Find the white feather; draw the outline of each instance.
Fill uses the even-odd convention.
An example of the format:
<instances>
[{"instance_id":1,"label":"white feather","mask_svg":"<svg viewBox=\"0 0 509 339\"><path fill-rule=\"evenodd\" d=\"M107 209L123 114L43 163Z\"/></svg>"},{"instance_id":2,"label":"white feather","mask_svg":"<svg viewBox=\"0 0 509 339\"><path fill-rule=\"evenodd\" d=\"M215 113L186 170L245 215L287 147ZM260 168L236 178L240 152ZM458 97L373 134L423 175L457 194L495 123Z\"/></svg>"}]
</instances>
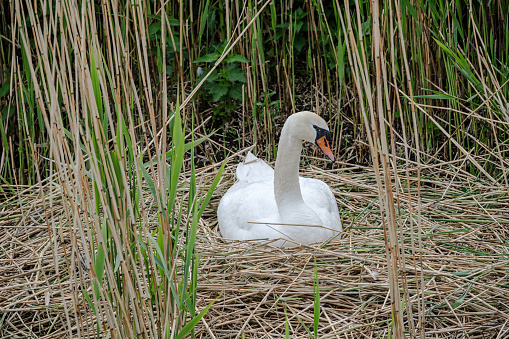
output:
<instances>
[{"instance_id":1,"label":"white feather","mask_svg":"<svg viewBox=\"0 0 509 339\"><path fill-rule=\"evenodd\" d=\"M221 200L218 209L218 223L222 236L229 239L244 240L259 240L266 239L275 240L272 245L284 247L320 242L338 234L342 229L340 217L335 198L328 185L318 179L298 177L298 167L302 143L303 138L295 138L293 134L298 133L298 129L290 128L296 124L309 121L309 128L313 130L312 126L318 123L325 125L324 121L315 114L306 112L302 116L302 112L293 115L293 124L286 123L282 133L276 166L276 171L280 171L276 177L273 169L266 163L249 152L246 157L245 161L237 166L237 181L226 193ZM277 200L274 187L276 181L280 188Z\"/></svg>"}]
</instances>

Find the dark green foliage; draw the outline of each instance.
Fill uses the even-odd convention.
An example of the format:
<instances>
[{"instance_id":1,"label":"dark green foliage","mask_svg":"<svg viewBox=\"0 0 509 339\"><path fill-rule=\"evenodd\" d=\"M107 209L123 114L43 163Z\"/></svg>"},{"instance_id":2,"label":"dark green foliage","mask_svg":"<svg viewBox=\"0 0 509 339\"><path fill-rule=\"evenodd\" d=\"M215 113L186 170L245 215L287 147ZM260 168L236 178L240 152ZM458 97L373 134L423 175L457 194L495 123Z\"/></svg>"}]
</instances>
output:
<instances>
[{"instance_id":1,"label":"dark green foliage","mask_svg":"<svg viewBox=\"0 0 509 339\"><path fill-rule=\"evenodd\" d=\"M221 66L211 72L211 67L198 67L200 75L196 82L199 83L208 75L205 83L203 86L203 99L213 106L213 120L227 121L231 116L231 112L238 108L239 103L242 99L242 87L246 80L245 72L240 68L242 63L246 63L250 61L241 55L232 54L225 58ZM209 53L195 60L194 63L205 63L208 65L217 61L221 55L220 53ZM226 46L222 46L222 49Z\"/></svg>"},{"instance_id":2,"label":"dark green foliage","mask_svg":"<svg viewBox=\"0 0 509 339\"><path fill-rule=\"evenodd\" d=\"M506 99L509 95L509 86L504 85L509 76L509 2L505 0L484 2L451 1L445 2L404 0L399 3L379 2L384 40L382 44L389 81L404 93L409 94L403 55L398 49L403 45L409 65L411 84L416 103L448 109L440 110L430 109L428 113L438 118L442 130L425 114L418 111L420 147L424 153L436 154L440 159L454 160L458 153L451 137L480 157L499 143L504 146L496 151L505 158L505 141L509 136L505 123L492 126L490 119L507 121ZM334 116L345 116L333 122L333 129L341 130L340 121L352 121L354 137L364 139L365 132L360 120L359 104L355 95L354 76L350 67L352 53L346 48L350 43L347 14L351 16L351 31L354 47L369 52L373 46L371 7L370 1L321 1L301 0L289 1L273 0L254 21L232 50L210 75L194 99L202 112L212 108L214 122L221 124L239 116L242 97L247 110L252 116L248 123L263 122L265 137L259 138L260 127L251 128L253 142L273 144L275 137L268 121L273 121L277 115L314 107L317 99L322 102L320 109ZM127 14L132 4L124 1L119 2L119 31L126 47L146 48L148 70L144 69L133 50L126 51L132 72L133 82L141 94L139 104L146 109L149 100L143 89L141 73L146 71L152 79L150 93L160 93L163 85L161 74L165 68L170 103L175 101L177 83L185 83L185 93L190 92L212 68L225 50L236 40L260 10L263 3L248 0L243 8L240 3L208 0L201 2L165 2L166 20L162 21L161 4L156 1L143 2L144 32L132 30L140 24L140 18ZM47 144L47 127L42 116L50 108L46 97L37 102L33 85L45 72L39 61L32 29L32 20L28 17L19 24L28 34L26 41L15 35L13 44L7 39L0 39L1 57L0 92L0 146L6 155L0 163L0 177L9 182L32 184L36 182L36 167L48 168L49 151L35 146ZM414 138L409 102L404 102L392 119L399 136L404 128L409 141ZM106 22L116 25L103 6L96 4L94 8L97 23L95 29L100 42L112 37ZM64 120L68 120L63 98L70 94L63 92L63 86L56 86L58 105ZM0 23L1 35L10 39L12 30L10 17ZM367 52L365 59L356 59L373 74L372 53ZM108 59L112 44L102 43L100 52ZM43 7L35 8L36 20L43 21ZM462 113L476 110L483 122ZM49 2L44 11L57 13L56 4ZM391 22L398 12L402 23ZM487 162L487 171L496 170L492 163ZM66 37L58 36L55 42L58 46ZM70 32L70 24L64 22L64 32ZM389 101L395 98L396 90L389 92ZM158 113L163 108L156 101L154 108ZM370 163L364 154L357 157L364 162ZM60 56L48 51L48 59ZM393 49L395 58L393 64L391 58Z\"/></svg>"}]
</instances>

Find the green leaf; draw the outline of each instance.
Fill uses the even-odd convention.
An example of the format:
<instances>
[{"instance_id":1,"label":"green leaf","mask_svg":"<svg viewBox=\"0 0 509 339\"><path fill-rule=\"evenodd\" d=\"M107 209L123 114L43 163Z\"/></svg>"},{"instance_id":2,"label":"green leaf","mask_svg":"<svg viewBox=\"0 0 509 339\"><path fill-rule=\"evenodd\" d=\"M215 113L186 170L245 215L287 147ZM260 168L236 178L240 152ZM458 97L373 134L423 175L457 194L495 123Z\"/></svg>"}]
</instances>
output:
<instances>
[{"instance_id":1,"label":"green leaf","mask_svg":"<svg viewBox=\"0 0 509 339\"><path fill-rule=\"evenodd\" d=\"M115 274L118 270L122 261L122 254L119 250L119 252L117 252L117 256L115 262L115 266L113 271Z\"/></svg>"},{"instance_id":2,"label":"green leaf","mask_svg":"<svg viewBox=\"0 0 509 339\"><path fill-rule=\"evenodd\" d=\"M308 12L305 12L299 7L293 14L295 20L300 20L306 17L307 13Z\"/></svg>"},{"instance_id":3,"label":"green leaf","mask_svg":"<svg viewBox=\"0 0 509 339\"><path fill-rule=\"evenodd\" d=\"M344 57L346 49L346 43L341 44L340 42L338 50L338 70L339 82L342 83L345 76L345 68Z\"/></svg>"},{"instance_id":4,"label":"green leaf","mask_svg":"<svg viewBox=\"0 0 509 339\"><path fill-rule=\"evenodd\" d=\"M304 37L300 36L297 36L294 42L294 47L299 53L302 50L307 43L306 39Z\"/></svg>"},{"instance_id":5,"label":"green leaf","mask_svg":"<svg viewBox=\"0 0 509 339\"><path fill-rule=\"evenodd\" d=\"M418 21L417 12L416 10L408 0L403 0L404 8L405 6L408 11L408 12L414 19L414 20Z\"/></svg>"},{"instance_id":6,"label":"green leaf","mask_svg":"<svg viewBox=\"0 0 509 339\"><path fill-rule=\"evenodd\" d=\"M315 275L314 284L314 319L313 326L314 334L314 338L318 338L317 335L319 322L320 312L321 314L320 305L320 297L319 286L319 282L316 263L316 259L315 258L314 277Z\"/></svg>"},{"instance_id":7,"label":"green leaf","mask_svg":"<svg viewBox=\"0 0 509 339\"><path fill-rule=\"evenodd\" d=\"M314 338L312 333L311 333L309 329L301 319L296 313L292 311L292 312L297 319L298 319L300 323L303 327L310 337L315 339L317 338Z\"/></svg>"},{"instance_id":8,"label":"green leaf","mask_svg":"<svg viewBox=\"0 0 509 339\"><path fill-rule=\"evenodd\" d=\"M100 118L103 118L103 99L99 78L100 74L99 73L99 64L96 62L100 62L101 56L95 52L94 48L91 46L89 51L90 55L90 74L92 82L92 86L95 99L95 104Z\"/></svg>"},{"instance_id":9,"label":"green leaf","mask_svg":"<svg viewBox=\"0 0 509 339\"><path fill-rule=\"evenodd\" d=\"M199 25L200 29L198 39L198 47L200 47L204 31L206 26L208 15L210 3L210 0L207 0L207 2L205 4L202 15L200 21ZM200 48L197 49L200 50Z\"/></svg>"},{"instance_id":10,"label":"green leaf","mask_svg":"<svg viewBox=\"0 0 509 339\"><path fill-rule=\"evenodd\" d=\"M138 159L140 167L140 169L144 178L145 178L155 200L158 201L158 195L156 192L156 190L154 182L143 164L142 165L141 159Z\"/></svg>"},{"instance_id":11,"label":"green leaf","mask_svg":"<svg viewBox=\"0 0 509 339\"><path fill-rule=\"evenodd\" d=\"M153 37L157 32L161 30L161 23L159 22L157 22L153 24L148 28L148 33L149 37Z\"/></svg>"},{"instance_id":12,"label":"green leaf","mask_svg":"<svg viewBox=\"0 0 509 339\"><path fill-rule=\"evenodd\" d=\"M245 74L243 70L236 67L230 69L225 71L224 78L229 81L232 82L233 82L237 81L246 83L246 78Z\"/></svg>"},{"instance_id":13,"label":"green leaf","mask_svg":"<svg viewBox=\"0 0 509 339\"><path fill-rule=\"evenodd\" d=\"M210 91L213 96L213 100L214 102L219 101L222 97L228 93L228 87L227 85L218 83L210 88Z\"/></svg>"},{"instance_id":14,"label":"green leaf","mask_svg":"<svg viewBox=\"0 0 509 339\"><path fill-rule=\"evenodd\" d=\"M183 165L185 138L184 129L180 113L180 105L177 99L176 108L174 112L173 123L172 142L174 146L172 150L171 160L169 188L168 199L167 197L169 203L168 208L169 210L173 210L174 205L176 198L176 194L179 180L179 176Z\"/></svg>"},{"instance_id":15,"label":"green leaf","mask_svg":"<svg viewBox=\"0 0 509 339\"><path fill-rule=\"evenodd\" d=\"M94 314L95 315L96 315L96 311L95 306L90 296L86 291L83 286L80 286L82 292L85 298L92 310Z\"/></svg>"},{"instance_id":16,"label":"green leaf","mask_svg":"<svg viewBox=\"0 0 509 339\"><path fill-rule=\"evenodd\" d=\"M0 91L0 98L1 98L7 94L8 92L9 94L10 85L10 81L7 81L1 86Z\"/></svg>"},{"instance_id":17,"label":"green leaf","mask_svg":"<svg viewBox=\"0 0 509 339\"><path fill-rule=\"evenodd\" d=\"M170 273L166 264L166 261L160 260L165 257L164 256L160 246L157 240L150 234L148 234L147 237L155 250L156 250L157 256L154 257L155 261L157 267L162 270L165 276L169 279L171 278Z\"/></svg>"},{"instance_id":18,"label":"green leaf","mask_svg":"<svg viewBox=\"0 0 509 339\"><path fill-rule=\"evenodd\" d=\"M102 284L104 271L105 255L102 244L99 244L94 264L94 271L98 281L94 281L94 291L97 298L99 298L100 294L100 290L99 289Z\"/></svg>"},{"instance_id":19,"label":"green leaf","mask_svg":"<svg viewBox=\"0 0 509 339\"><path fill-rule=\"evenodd\" d=\"M176 339L180 339L182 338L190 332L203 317L209 309L221 295L220 295L213 301L208 305L197 315L186 324L178 334L177 333Z\"/></svg>"},{"instance_id":20,"label":"green leaf","mask_svg":"<svg viewBox=\"0 0 509 339\"><path fill-rule=\"evenodd\" d=\"M16 110L16 106L12 105L8 105L4 107L3 108L1 112L1 117L2 121L6 121L8 119L13 115Z\"/></svg>"},{"instance_id":21,"label":"green leaf","mask_svg":"<svg viewBox=\"0 0 509 339\"><path fill-rule=\"evenodd\" d=\"M451 96L444 94L432 94L428 95L418 95L414 96L414 98L418 98L435 99L440 99L447 100L456 99L452 96Z\"/></svg>"},{"instance_id":22,"label":"green leaf","mask_svg":"<svg viewBox=\"0 0 509 339\"><path fill-rule=\"evenodd\" d=\"M220 54L218 53L210 53L212 54L207 54L193 61L193 63L208 62L214 62L218 60L220 56Z\"/></svg>"},{"instance_id":23,"label":"green leaf","mask_svg":"<svg viewBox=\"0 0 509 339\"><path fill-rule=\"evenodd\" d=\"M471 287L473 283L472 281L464 292L457 300L453 302L452 307L454 309L455 309L462 304Z\"/></svg>"},{"instance_id":24,"label":"green leaf","mask_svg":"<svg viewBox=\"0 0 509 339\"><path fill-rule=\"evenodd\" d=\"M3 122L1 120L0 123L0 135L2 142L3 147L6 151L7 150L9 146L8 145L7 139L6 132L3 126ZM1 115L0 117L1 119Z\"/></svg>"},{"instance_id":25,"label":"green leaf","mask_svg":"<svg viewBox=\"0 0 509 339\"><path fill-rule=\"evenodd\" d=\"M244 56L232 54L233 55L228 55L225 59L225 60L227 63L240 62L246 63L250 62L249 59L245 58Z\"/></svg>"},{"instance_id":26,"label":"green leaf","mask_svg":"<svg viewBox=\"0 0 509 339\"><path fill-rule=\"evenodd\" d=\"M465 58L461 55L456 53L450 48L443 43L438 40L439 39L434 38L435 42L442 48L442 50L450 56L453 63L456 68L475 86L479 86L480 82L472 71L468 63Z\"/></svg>"},{"instance_id":27,"label":"green leaf","mask_svg":"<svg viewBox=\"0 0 509 339\"><path fill-rule=\"evenodd\" d=\"M217 71L213 71L215 72L212 72L209 76L206 81L208 82L206 83L211 83L217 81L219 78L219 73ZM203 76L208 73L208 70L206 74L205 72ZM201 79L200 80L201 82Z\"/></svg>"},{"instance_id":28,"label":"green leaf","mask_svg":"<svg viewBox=\"0 0 509 339\"><path fill-rule=\"evenodd\" d=\"M299 21L295 23L294 27L294 31L295 33L299 33L304 23L305 22Z\"/></svg>"},{"instance_id":29,"label":"green leaf","mask_svg":"<svg viewBox=\"0 0 509 339\"><path fill-rule=\"evenodd\" d=\"M264 43L261 42L265 40L264 39L262 35L262 29L255 29L257 44L258 51L259 61L261 65L265 65L265 56ZM260 20L260 17L256 17L256 26L259 27L263 27L263 25Z\"/></svg>"},{"instance_id":30,"label":"green leaf","mask_svg":"<svg viewBox=\"0 0 509 339\"><path fill-rule=\"evenodd\" d=\"M233 86L229 88L228 95L232 98L238 100L242 100L242 85L238 83Z\"/></svg>"},{"instance_id":31,"label":"green leaf","mask_svg":"<svg viewBox=\"0 0 509 339\"><path fill-rule=\"evenodd\" d=\"M171 34L171 32L168 32L168 36L167 36L166 40L168 47L166 51L170 61L175 56L172 54L179 50L180 42L180 37L175 34Z\"/></svg>"},{"instance_id":32,"label":"green leaf","mask_svg":"<svg viewBox=\"0 0 509 339\"><path fill-rule=\"evenodd\" d=\"M168 20L170 26L178 26L180 25L180 21L177 19L173 17L170 17Z\"/></svg>"},{"instance_id":33,"label":"green leaf","mask_svg":"<svg viewBox=\"0 0 509 339\"><path fill-rule=\"evenodd\" d=\"M105 255L102 244L99 244L96 257L95 259L94 270L100 284L102 284L104 271Z\"/></svg>"}]
</instances>

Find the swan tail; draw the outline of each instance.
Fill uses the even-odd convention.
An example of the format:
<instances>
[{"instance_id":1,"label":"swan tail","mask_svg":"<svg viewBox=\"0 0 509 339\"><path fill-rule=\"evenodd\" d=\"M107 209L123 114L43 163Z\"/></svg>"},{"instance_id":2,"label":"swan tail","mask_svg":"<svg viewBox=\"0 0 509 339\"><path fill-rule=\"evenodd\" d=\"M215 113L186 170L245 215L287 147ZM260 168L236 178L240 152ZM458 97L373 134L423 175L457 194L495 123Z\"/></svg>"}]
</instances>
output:
<instances>
[{"instance_id":1,"label":"swan tail","mask_svg":"<svg viewBox=\"0 0 509 339\"><path fill-rule=\"evenodd\" d=\"M267 164L262 160L253 155L250 151L248 153L243 163L239 163L237 167L236 174L238 180L241 181L255 182L264 181L267 176L273 176L273 169Z\"/></svg>"}]
</instances>

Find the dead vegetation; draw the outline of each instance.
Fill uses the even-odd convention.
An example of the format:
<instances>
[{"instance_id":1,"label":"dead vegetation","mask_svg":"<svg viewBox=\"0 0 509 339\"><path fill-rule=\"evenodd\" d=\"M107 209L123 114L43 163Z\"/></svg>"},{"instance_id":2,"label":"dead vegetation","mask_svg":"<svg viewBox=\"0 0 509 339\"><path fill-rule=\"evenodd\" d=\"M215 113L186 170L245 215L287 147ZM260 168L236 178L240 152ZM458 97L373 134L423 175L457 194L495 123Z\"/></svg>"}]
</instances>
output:
<instances>
[{"instance_id":1,"label":"dead vegetation","mask_svg":"<svg viewBox=\"0 0 509 339\"><path fill-rule=\"evenodd\" d=\"M369 168L357 173L343 166L326 171L313 167L304 171L304 175L317 177L329 183L337 197L345 228L342 237L322 246L281 249L265 244L243 244L226 241L217 235L215 208L222 193L232 182L234 167L230 166L223 182L216 192L199 225L196 253L199 257L196 293L198 310L215 302L195 328L195 336L205 338L281 338L288 332L292 338L309 338L306 328L313 333L315 285L318 281L319 305L318 338L371 338L390 337L392 319L386 249L373 173ZM508 191L456 170L453 163L422 169L426 175L421 188L421 230L411 220L410 209L417 210L416 179L411 181L410 196L405 189L396 194L398 205L398 228L402 260L397 272L403 304L406 333L422 333L431 338L505 338L508 332L509 268L509 251L507 245L509 218ZM26 189L5 205L1 215L0 242L2 253L0 273L0 297L2 338L30 337L49 338L76 336L80 327L80 337L94 337L94 316L79 290L89 284L89 272L78 255L71 250L69 229L57 226L65 222L65 214L48 184L43 190L36 188ZM204 183L213 176L215 165L197 174ZM69 276L67 266L73 266L83 275ZM52 211L45 209L52 199Z\"/></svg>"},{"instance_id":2,"label":"dead vegetation","mask_svg":"<svg viewBox=\"0 0 509 339\"><path fill-rule=\"evenodd\" d=\"M223 338L509 338L508 226L509 222L508 145L509 105L507 0L478 4L454 1L308 1L205 1L119 1L63 2L12 1L0 3L10 20L0 20L0 48L3 56L0 77L0 338ZM217 235L216 207L222 194L233 183L235 166L247 149L257 144L256 155L273 161L279 128L288 115L304 109L314 110L327 119L333 135L337 164L327 165L308 149L302 165L302 175L318 177L332 186L346 228L340 238L320 246L279 249L266 244L230 243Z\"/></svg>"}]
</instances>

